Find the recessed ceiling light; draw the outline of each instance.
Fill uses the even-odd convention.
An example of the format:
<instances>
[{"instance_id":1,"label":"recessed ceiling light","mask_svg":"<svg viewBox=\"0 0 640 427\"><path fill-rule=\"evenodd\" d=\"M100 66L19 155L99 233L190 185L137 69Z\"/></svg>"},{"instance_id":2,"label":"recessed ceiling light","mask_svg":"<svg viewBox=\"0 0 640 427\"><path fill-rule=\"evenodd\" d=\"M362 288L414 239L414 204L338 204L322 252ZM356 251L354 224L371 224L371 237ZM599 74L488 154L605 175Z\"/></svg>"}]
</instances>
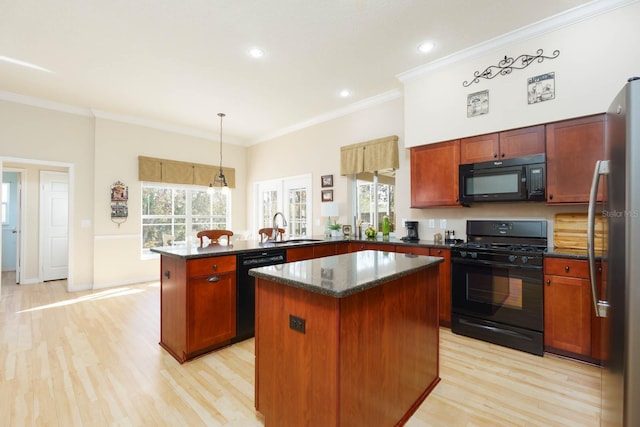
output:
<instances>
[{"instance_id":1,"label":"recessed ceiling light","mask_svg":"<svg viewBox=\"0 0 640 427\"><path fill-rule=\"evenodd\" d=\"M344 89L340 91L339 95L344 98L349 97L351 95L351 91L347 89Z\"/></svg>"},{"instance_id":2,"label":"recessed ceiling light","mask_svg":"<svg viewBox=\"0 0 640 427\"><path fill-rule=\"evenodd\" d=\"M424 41L418 45L418 51L422 53L427 53L431 51L435 47L435 43L431 41Z\"/></svg>"},{"instance_id":3,"label":"recessed ceiling light","mask_svg":"<svg viewBox=\"0 0 640 427\"><path fill-rule=\"evenodd\" d=\"M5 56L0 56L0 61L3 61L29 68L50 73L51 71L43 67L27 62L23 61L13 58Z\"/></svg>"},{"instance_id":4,"label":"recessed ceiling light","mask_svg":"<svg viewBox=\"0 0 640 427\"><path fill-rule=\"evenodd\" d=\"M252 47L254 48L249 49L249 55L254 58L260 58L264 56L265 54L265 52L261 49L257 47Z\"/></svg>"}]
</instances>

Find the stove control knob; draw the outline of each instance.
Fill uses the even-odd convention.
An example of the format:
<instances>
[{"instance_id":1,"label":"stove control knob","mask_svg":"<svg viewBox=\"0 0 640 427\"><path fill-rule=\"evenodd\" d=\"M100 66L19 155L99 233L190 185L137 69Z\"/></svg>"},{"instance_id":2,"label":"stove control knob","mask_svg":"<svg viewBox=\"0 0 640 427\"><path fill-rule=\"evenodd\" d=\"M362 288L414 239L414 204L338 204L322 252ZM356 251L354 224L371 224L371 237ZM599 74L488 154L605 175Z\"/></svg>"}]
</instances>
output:
<instances>
[{"instance_id":1,"label":"stove control knob","mask_svg":"<svg viewBox=\"0 0 640 427\"><path fill-rule=\"evenodd\" d=\"M473 252L470 254L472 259L477 259L478 254L475 252Z\"/></svg>"},{"instance_id":2,"label":"stove control knob","mask_svg":"<svg viewBox=\"0 0 640 427\"><path fill-rule=\"evenodd\" d=\"M514 255L509 255L508 259L509 259L510 262L516 262L514 261L518 258Z\"/></svg>"},{"instance_id":3,"label":"stove control knob","mask_svg":"<svg viewBox=\"0 0 640 427\"><path fill-rule=\"evenodd\" d=\"M522 256L521 261L524 264L528 262L528 257L526 256Z\"/></svg>"},{"instance_id":4,"label":"stove control knob","mask_svg":"<svg viewBox=\"0 0 640 427\"><path fill-rule=\"evenodd\" d=\"M463 258L467 256L467 252L465 251L460 251L460 256L463 257Z\"/></svg>"}]
</instances>

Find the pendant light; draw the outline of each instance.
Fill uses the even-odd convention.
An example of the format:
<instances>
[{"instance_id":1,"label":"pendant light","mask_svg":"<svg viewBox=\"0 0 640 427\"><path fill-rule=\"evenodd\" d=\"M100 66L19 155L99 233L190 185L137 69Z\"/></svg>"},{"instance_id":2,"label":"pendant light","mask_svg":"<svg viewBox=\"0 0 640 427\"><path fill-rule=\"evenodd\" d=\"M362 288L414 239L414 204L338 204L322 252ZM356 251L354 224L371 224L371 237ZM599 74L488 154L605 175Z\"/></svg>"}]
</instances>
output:
<instances>
[{"instance_id":1,"label":"pendant light","mask_svg":"<svg viewBox=\"0 0 640 427\"><path fill-rule=\"evenodd\" d=\"M223 172L222 163L222 123L224 116L225 118L225 113L217 113L220 118L220 141L219 139L220 147L220 163L218 175L214 176L213 181L209 186L210 189L212 189L216 186L220 186L224 190L228 190L228 184L225 176Z\"/></svg>"}]
</instances>

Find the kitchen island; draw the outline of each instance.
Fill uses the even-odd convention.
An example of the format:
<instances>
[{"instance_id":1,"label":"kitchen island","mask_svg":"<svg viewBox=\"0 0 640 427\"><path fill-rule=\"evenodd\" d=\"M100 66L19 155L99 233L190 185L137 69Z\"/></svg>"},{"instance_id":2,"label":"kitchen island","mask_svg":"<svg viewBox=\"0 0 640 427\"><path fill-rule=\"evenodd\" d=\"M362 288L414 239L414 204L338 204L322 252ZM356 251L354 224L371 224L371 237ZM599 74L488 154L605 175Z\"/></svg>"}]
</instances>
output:
<instances>
[{"instance_id":1,"label":"kitchen island","mask_svg":"<svg viewBox=\"0 0 640 427\"><path fill-rule=\"evenodd\" d=\"M358 252L253 269L248 273L256 277L256 335L255 342L256 364L256 409L265 416L265 426L391 426L404 424L439 381L438 268L442 258L367 250Z\"/></svg>"}]
</instances>

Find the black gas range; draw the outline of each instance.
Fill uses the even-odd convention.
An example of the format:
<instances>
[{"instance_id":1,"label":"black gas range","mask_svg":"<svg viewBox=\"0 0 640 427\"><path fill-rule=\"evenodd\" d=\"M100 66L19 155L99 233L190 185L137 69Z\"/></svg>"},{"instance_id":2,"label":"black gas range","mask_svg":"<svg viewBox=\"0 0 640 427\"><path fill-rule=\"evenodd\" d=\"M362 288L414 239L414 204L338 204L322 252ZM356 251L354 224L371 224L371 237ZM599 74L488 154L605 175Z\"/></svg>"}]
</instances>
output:
<instances>
[{"instance_id":1,"label":"black gas range","mask_svg":"<svg viewBox=\"0 0 640 427\"><path fill-rule=\"evenodd\" d=\"M547 222L543 220L515 220L511 221L469 220L467 224L467 242L456 245L452 248L452 332L461 334L540 355L543 355L543 255L547 247Z\"/></svg>"}]
</instances>

